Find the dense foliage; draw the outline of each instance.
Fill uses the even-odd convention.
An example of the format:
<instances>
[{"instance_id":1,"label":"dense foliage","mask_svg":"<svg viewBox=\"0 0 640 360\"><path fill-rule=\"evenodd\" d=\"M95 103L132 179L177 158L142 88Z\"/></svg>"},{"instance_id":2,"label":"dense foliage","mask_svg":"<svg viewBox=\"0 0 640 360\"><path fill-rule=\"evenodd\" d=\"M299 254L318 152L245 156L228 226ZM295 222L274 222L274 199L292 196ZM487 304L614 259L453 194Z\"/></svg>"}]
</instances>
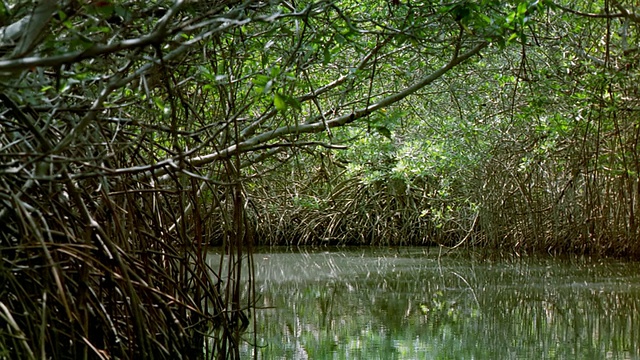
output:
<instances>
[{"instance_id":1,"label":"dense foliage","mask_svg":"<svg viewBox=\"0 0 640 360\"><path fill-rule=\"evenodd\" d=\"M0 2L0 237L1 261L0 316L6 324L0 331L0 357L41 358L135 358L141 354L160 358L203 357L202 344L213 344L206 356L235 357L254 300L252 291L242 296L252 244L428 244L485 246L520 251L638 254L639 159L638 154L637 38L640 19L633 4L612 0L581 2L470 0L449 1L172 1L32 1ZM205 261L208 244L222 244L231 266L210 270Z\"/></svg>"},{"instance_id":2,"label":"dense foliage","mask_svg":"<svg viewBox=\"0 0 640 360\"><path fill-rule=\"evenodd\" d=\"M350 145L345 151L309 155L307 150L297 152L287 171L274 173L261 188L272 190L256 196L269 200L259 213L272 215L261 238L273 243L443 244L452 246L460 244L496 247L510 251L570 252L627 255L638 254L638 228L636 216L638 201L638 137L636 84L638 53L635 43L638 21L633 8L620 2L593 2L583 3L522 2L515 4L484 2L461 2L420 15L421 34L415 38L395 37L392 51L368 70L357 98L373 102L389 93L399 93L423 74L436 59L447 60L442 51L448 49L441 23L451 20L449 38L455 38L456 23L463 29L465 41L485 39L490 43L471 61L454 68L407 99L395 103L353 125L334 131L330 140ZM438 27L429 24L429 18L438 22ZM412 10L413 1L402 9ZM412 19L404 13L399 19ZM274 181L283 185L274 189Z\"/></svg>"}]
</instances>

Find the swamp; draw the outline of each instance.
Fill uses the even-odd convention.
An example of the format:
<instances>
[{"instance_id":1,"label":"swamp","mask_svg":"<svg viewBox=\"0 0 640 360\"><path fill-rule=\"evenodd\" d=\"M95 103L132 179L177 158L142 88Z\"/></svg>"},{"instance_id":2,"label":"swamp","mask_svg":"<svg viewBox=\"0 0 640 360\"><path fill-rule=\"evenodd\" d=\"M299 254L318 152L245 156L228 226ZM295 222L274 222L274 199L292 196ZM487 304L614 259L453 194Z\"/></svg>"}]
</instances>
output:
<instances>
[{"instance_id":1,"label":"swamp","mask_svg":"<svg viewBox=\"0 0 640 360\"><path fill-rule=\"evenodd\" d=\"M357 248L305 249L272 248L259 250L254 254L256 271L254 279L259 298L256 304L256 334L246 334L250 340L243 347L243 357L250 358L256 351L261 359L634 359L640 358L640 263L620 260L594 260L586 257L490 258L466 254L443 255L438 249L409 247L395 248ZM219 261L219 256L212 255L210 262ZM255 336L257 346L250 346Z\"/></svg>"},{"instance_id":2,"label":"swamp","mask_svg":"<svg viewBox=\"0 0 640 360\"><path fill-rule=\"evenodd\" d=\"M9 359L409 359L638 359L640 223L640 6L633 0L99 0L0 0L0 360Z\"/></svg>"}]
</instances>

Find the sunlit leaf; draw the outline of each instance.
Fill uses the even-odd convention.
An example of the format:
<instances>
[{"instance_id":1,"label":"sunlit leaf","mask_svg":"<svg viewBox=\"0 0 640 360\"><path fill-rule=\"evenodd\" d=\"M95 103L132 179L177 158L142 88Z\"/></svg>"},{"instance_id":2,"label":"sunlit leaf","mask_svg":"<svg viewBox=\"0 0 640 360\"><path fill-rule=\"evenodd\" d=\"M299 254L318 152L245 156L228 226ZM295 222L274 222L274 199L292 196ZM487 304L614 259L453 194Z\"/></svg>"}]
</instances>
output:
<instances>
[{"instance_id":1,"label":"sunlit leaf","mask_svg":"<svg viewBox=\"0 0 640 360\"><path fill-rule=\"evenodd\" d=\"M273 103L277 110L282 111L288 110L287 109L287 104L284 96L279 93L275 92L274 91Z\"/></svg>"},{"instance_id":2,"label":"sunlit leaf","mask_svg":"<svg viewBox=\"0 0 640 360\"><path fill-rule=\"evenodd\" d=\"M265 87L267 83L267 82L271 80L269 76L258 74L252 81L253 84L257 86Z\"/></svg>"},{"instance_id":3,"label":"sunlit leaf","mask_svg":"<svg viewBox=\"0 0 640 360\"><path fill-rule=\"evenodd\" d=\"M268 94L271 90L273 86L273 81L271 78L265 85L262 91L263 94Z\"/></svg>"}]
</instances>

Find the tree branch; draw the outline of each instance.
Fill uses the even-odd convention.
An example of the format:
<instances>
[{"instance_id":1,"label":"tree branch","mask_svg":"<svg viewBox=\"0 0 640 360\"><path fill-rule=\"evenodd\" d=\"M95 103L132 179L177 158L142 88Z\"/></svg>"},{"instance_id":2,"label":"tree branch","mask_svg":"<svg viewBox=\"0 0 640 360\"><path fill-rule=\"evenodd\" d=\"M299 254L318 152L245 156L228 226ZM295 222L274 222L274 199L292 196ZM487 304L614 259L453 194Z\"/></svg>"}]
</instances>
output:
<instances>
[{"instance_id":1,"label":"tree branch","mask_svg":"<svg viewBox=\"0 0 640 360\"><path fill-rule=\"evenodd\" d=\"M624 8L621 9L621 13L612 14L594 13L586 13L575 10L558 4L554 2L553 6L558 8L564 11L578 16L590 18L610 18L608 19L614 18L629 17L629 15Z\"/></svg>"},{"instance_id":2,"label":"tree branch","mask_svg":"<svg viewBox=\"0 0 640 360\"><path fill-rule=\"evenodd\" d=\"M14 72L29 69L35 67L55 67L65 64L78 62L83 60L117 52L142 47L161 42L168 33L166 28L168 22L177 12L183 1L177 0L174 6L161 18L153 31L146 35L133 39L127 39L116 43L103 45L95 44L88 49L71 52L55 56L45 57L40 57L36 56L6 60L0 60L0 75L8 75ZM15 49L22 51L24 46ZM26 44L30 46L33 44Z\"/></svg>"},{"instance_id":3,"label":"tree branch","mask_svg":"<svg viewBox=\"0 0 640 360\"><path fill-rule=\"evenodd\" d=\"M327 128L331 128L343 126L365 117L375 111L382 109L403 99L413 94L419 90L432 83L454 67L464 62L478 53L483 49L488 46L489 42L482 42L463 54L453 58L446 64L434 72L418 81L414 85L410 86L399 92L389 96L375 103L347 114L333 118L324 122L319 119L317 121L290 126L283 126L270 131L265 132L215 153L183 160L191 166L201 166L220 159L226 158L234 154L250 151L258 145L283 136L290 135L297 135L307 133L315 133L323 131ZM144 179L153 176L162 176L170 172L166 167L152 169L140 174L139 179Z\"/></svg>"}]
</instances>

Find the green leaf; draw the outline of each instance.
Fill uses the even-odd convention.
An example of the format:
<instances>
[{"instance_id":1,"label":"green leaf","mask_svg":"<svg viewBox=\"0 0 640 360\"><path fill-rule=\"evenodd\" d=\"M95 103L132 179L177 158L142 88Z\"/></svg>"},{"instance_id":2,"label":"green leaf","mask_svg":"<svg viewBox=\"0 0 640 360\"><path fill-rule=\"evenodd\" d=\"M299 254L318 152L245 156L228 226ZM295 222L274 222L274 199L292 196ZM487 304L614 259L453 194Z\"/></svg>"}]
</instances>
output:
<instances>
[{"instance_id":1,"label":"green leaf","mask_svg":"<svg viewBox=\"0 0 640 360\"><path fill-rule=\"evenodd\" d=\"M274 105L278 111L286 111L288 107L285 98L282 94L275 92L274 91L274 96L273 101Z\"/></svg>"},{"instance_id":2,"label":"green leaf","mask_svg":"<svg viewBox=\"0 0 640 360\"><path fill-rule=\"evenodd\" d=\"M325 46L327 47L324 47L323 61L323 65L327 65L331 60L331 52L329 46Z\"/></svg>"},{"instance_id":3,"label":"green leaf","mask_svg":"<svg viewBox=\"0 0 640 360\"><path fill-rule=\"evenodd\" d=\"M153 97L153 102L154 102L158 109L163 110L165 107L164 101L159 97Z\"/></svg>"},{"instance_id":4,"label":"green leaf","mask_svg":"<svg viewBox=\"0 0 640 360\"><path fill-rule=\"evenodd\" d=\"M127 10L127 8L121 5L116 5L115 8L115 14L119 15L121 17L126 21L127 21L131 20L132 16L132 15L131 11Z\"/></svg>"},{"instance_id":5,"label":"green leaf","mask_svg":"<svg viewBox=\"0 0 640 360\"><path fill-rule=\"evenodd\" d=\"M273 86L273 80L269 80L265 85L262 91L262 93L267 94L270 92Z\"/></svg>"},{"instance_id":6,"label":"green leaf","mask_svg":"<svg viewBox=\"0 0 640 360\"><path fill-rule=\"evenodd\" d=\"M106 18L112 16L115 10L115 8L113 4L107 1L98 1L100 2L96 2L96 4L94 7L95 12L100 15Z\"/></svg>"},{"instance_id":7,"label":"green leaf","mask_svg":"<svg viewBox=\"0 0 640 360\"><path fill-rule=\"evenodd\" d=\"M289 96L285 96L285 100L286 104L290 106L296 110L299 111L303 110L302 109L301 104L295 97Z\"/></svg>"},{"instance_id":8,"label":"green leaf","mask_svg":"<svg viewBox=\"0 0 640 360\"><path fill-rule=\"evenodd\" d=\"M522 2L518 5L517 9L517 13L519 17L521 17L526 13L527 9L527 4L526 2Z\"/></svg>"},{"instance_id":9,"label":"green leaf","mask_svg":"<svg viewBox=\"0 0 640 360\"><path fill-rule=\"evenodd\" d=\"M376 131L383 136L391 140L391 132L387 127L383 126L379 126L375 127Z\"/></svg>"},{"instance_id":10,"label":"green leaf","mask_svg":"<svg viewBox=\"0 0 640 360\"><path fill-rule=\"evenodd\" d=\"M270 79L271 78L265 75L258 74L255 79L252 80L253 84L257 86L265 87L267 83Z\"/></svg>"}]
</instances>

